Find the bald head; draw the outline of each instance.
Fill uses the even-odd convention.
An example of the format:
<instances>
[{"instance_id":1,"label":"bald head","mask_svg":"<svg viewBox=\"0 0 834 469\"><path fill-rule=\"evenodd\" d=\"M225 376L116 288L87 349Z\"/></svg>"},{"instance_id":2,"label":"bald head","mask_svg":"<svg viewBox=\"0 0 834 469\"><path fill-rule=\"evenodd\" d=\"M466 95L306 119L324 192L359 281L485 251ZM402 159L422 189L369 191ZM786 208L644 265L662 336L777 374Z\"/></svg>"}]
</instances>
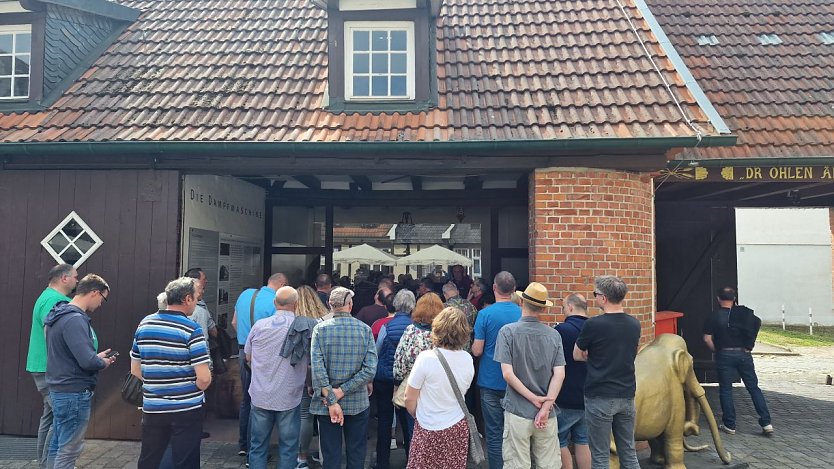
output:
<instances>
[{"instance_id":1,"label":"bald head","mask_svg":"<svg viewBox=\"0 0 834 469\"><path fill-rule=\"evenodd\" d=\"M280 288L287 285L288 283L286 275L282 273L276 273L269 277L267 285L270 288L277 291Z\"/></svg>"},{"instance_id":2,"label":"bald head","mask_svg":"<svg viewBox=\"0 0 834 469\"><path fill-rule=\"evenodd\" d=\"M587 316L587 302L584 296L580 294L571 294L564 299L562 309L566 317L576 315Z\"/></svg>"},{"instance_id":3,"label":"bald head","mask_svg":"<svg viewBox=\"0 0 834 469\"><path fill-rule=\"evenodd\" d=\"M288 311L295 311L295 308L298 301L298 292L292 287L288 286L284 286L277 289L275 297L274 303L277 310Z\"/></svg>"}]
</instances>

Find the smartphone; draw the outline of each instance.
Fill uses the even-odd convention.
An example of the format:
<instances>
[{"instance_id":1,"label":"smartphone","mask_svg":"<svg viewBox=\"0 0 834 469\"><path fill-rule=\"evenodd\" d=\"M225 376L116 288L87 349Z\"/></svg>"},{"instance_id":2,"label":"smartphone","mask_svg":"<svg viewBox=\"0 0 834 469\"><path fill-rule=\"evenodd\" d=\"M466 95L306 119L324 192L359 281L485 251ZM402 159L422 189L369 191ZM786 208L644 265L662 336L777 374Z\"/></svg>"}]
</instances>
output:
<instances>
[{"instance_id":1,"label":"smartphone","mask_svg":"<svg viewBox=\"0 0 834 469\"><path fill-rule=\"evenodd\" d=\"M111 351L105 355L105 358L111 358L119 356L119 352L117 351Z\"/></svg>"}]
</instances>

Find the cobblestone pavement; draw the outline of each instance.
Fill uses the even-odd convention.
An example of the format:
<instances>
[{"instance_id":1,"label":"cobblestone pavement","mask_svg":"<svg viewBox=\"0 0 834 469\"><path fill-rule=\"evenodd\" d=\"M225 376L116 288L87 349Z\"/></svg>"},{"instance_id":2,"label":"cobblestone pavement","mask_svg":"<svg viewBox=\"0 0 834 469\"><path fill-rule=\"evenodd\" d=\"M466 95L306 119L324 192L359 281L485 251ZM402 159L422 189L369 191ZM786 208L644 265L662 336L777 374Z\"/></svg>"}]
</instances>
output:
<instances>
[{"instance_id":1,"label":"cobblestone pavement","mask_svg":"<svg viewBox=\"0 0 834 469\"><path fill-rule=\"evenodd\" d=\"M793 349L799 356L755 356L756 367L772 416L775 433L772 437L762 436L750 398L743 387L735 387L734 394L738 416L737 435L722 435L722 440L735 461L743 461L755 469L787 468L791 469L822 468L834 468L834 431L831 424L834 420L834 386L825 386L826 375L834 373L834 347L797 347ZM78 468L135 468L140 444L132 442L89 440L78 464ZM237 456L236 443L205 442L202 447L203 468L244 468L244 458ZM717 386L706 385L707 394L716 418L720 418ZM0 468L37 468L33 461L5 461L0 453ZM708 427L702 422L702 435L690 438L692 444L711 444ZM404 451L400 449L392 452L392 468L404 467ZM720 461L714 456L715 465L698 467L721 467ZM369 443L369 452L373 449L372 439Z\"/></svg>"}]
</instances>

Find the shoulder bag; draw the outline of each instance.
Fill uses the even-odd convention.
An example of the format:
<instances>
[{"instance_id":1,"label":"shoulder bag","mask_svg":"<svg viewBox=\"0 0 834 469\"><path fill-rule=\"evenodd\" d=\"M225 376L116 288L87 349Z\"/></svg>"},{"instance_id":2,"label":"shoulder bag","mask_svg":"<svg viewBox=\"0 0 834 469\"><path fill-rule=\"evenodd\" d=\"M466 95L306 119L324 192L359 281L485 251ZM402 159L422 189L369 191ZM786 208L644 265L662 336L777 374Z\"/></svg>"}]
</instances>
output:
<instances>
[{"instance_id":1,"label":"shoulder bag","mask_svg":"<svg viewBox=\"0 0 834 469\"><path fill-rule=\"evenodd\" d=\"M123 400L128 403L135 406L140 407L143 405L143 382L131 373L129 371L124 379L121 390L121 395Z\"/></svg>"},{"instance_id":2,"label":"shoulder bag","mask_svg":"<svg viewBox=\"0 0 834 469\"><path fill-rule=\"evenodd\" d=\"M407 383L410 373L405 375L403 379L399 385L395 388L392 399L392 403L396 406L403 408L405 408L405 392L407 387Z\"/></svg>"},{"instance_id":3,"label":"shoulder bag","mask_svg":"<svg viewBox=\"0 0 834 469\"><path fill-rule=\"evenodd\" d=\"M446 360L439 349L433 349L445 371L451 386L467 422L469 433L469 448L468 452L469 460L477 466L480 467L485 461L484 451L480 441L480 438L474 418L469 412L456 381Z\"/></svg>"}]
</instances>

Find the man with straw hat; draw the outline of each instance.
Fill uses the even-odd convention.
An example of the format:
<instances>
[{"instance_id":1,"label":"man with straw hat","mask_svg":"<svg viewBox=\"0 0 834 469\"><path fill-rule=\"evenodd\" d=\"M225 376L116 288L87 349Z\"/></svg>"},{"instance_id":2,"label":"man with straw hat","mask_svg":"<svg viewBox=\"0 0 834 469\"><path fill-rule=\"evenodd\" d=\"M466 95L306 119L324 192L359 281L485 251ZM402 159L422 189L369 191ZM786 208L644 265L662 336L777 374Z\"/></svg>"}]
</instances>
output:
<instances>
[{"instance_id":1,"label":"man with straw hat","mask_svg":"<svg viewBox=\"0 0 834 469\"><path fill-rule=\"evenodd\" d=\"M501 363L502 374L508 385L503 403L505 427L503 445L504 468L531 468L531 459L536 461L536 467L558 469L562 467L558 440L558 430L555 403L565 377L565 358L560 334L552 328L541 322L539 318L553 304L548 298L548 290L541 283L533 282L522 292L516 292L522 302L522 316L519 321L505 326L500 330L495 351L495 360Z\"/></svg>"}]
</instances>

